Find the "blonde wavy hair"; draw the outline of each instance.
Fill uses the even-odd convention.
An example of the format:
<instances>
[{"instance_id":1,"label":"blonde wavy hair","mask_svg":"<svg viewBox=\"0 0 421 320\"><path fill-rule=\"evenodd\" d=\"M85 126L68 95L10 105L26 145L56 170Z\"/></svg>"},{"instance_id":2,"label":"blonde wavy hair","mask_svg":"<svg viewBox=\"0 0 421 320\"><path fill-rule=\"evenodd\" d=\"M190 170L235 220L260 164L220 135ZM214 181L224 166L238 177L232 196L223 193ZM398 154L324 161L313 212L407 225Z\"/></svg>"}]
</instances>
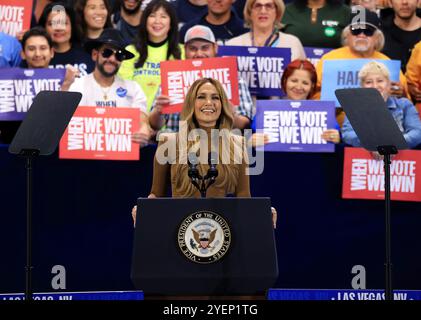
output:
<instances>
[{"instance_id":1,"label":"blonde wavy hair","mask_svg":"<svg viewBox=\"0 0 421 320\"><path fill-rule=\"evenodd\" d=\"M171 181L173 197L192 197L197 191L188 178L188 167L187 162L188 154L192 152L198 156L199 161L198 168L201 175L205 175L209 167L207 154L197 154L197 150L203 150L202 146L209 146L210 136L195 135L191 136L191 133L195 133L200 127L196 119L194 111L195 104L199 89L204 84L209 83L213 85L218 93L221 103L221 113L215 128L220 130L217 140L218 142L218 177L213 185L216 188L221 188L226 190L225 194L233 194L237 187L239 175L239 165L245 161L246 152L243 152L244 142L243 137L232 133L233 125L233 114L227 96L223 87L218 80L208 78L203 78L194 82L187 93L181 114L180 120L185 122L180 122L180 130L177 136L176 163L171 166ZM180 134L190 134L186 146L182 141ZM241 157L240 162L238 158L240 152Z\"/></svg>"},{"instance_id":2,"label":"blonde wavy hair","mask_svg":"<svg viewBox=\"0 0 421 320\"><path fill-rule=\"evenodd\" d=\"M283 1L284 0L273 0L274 3L276 8L276 18L274 27L278 29L282 29L283 25L281 22L283 16L285 12L285 5ZM247 0L244 6L244 10L243 12L245 24L246 27L251 28L252 28L252 24L251 15L252 7L256 1L257 0Z\"/></svg>"}]
</instances>

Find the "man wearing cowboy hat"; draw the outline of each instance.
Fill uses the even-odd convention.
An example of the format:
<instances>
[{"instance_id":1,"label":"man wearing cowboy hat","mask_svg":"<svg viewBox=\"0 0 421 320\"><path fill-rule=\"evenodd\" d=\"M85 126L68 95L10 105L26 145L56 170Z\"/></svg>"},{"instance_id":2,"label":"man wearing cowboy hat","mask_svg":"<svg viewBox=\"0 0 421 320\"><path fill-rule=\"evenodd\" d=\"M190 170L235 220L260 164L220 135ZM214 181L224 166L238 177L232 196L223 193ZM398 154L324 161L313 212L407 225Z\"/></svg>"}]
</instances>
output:
<instances>
[{"instance_id":1,"label":"man wearing cowboy hat","mask_svg":"<svg viewBox=\"0 0 421 320\"><path fill-rule=\"evenodd\" d=\"M132 138L133 142L138 143L142 146L146 145L152 133L148 123L148 118L146 114L146 97L140 86L135 81L121 79L117 74L122 61L133 57L133 54L124 49L124 41L119 31L115 29L109 28L103 31L99 38L85 42L85 48L91 55L92 59L95 63L95 68L93 72L83 77L76 79L68 90L82 93L82 98L80 105L84 106L107 107L128 107L139 108L141 111L141 126L139 131L133 134Z\"/></svg>"}]
</instances>

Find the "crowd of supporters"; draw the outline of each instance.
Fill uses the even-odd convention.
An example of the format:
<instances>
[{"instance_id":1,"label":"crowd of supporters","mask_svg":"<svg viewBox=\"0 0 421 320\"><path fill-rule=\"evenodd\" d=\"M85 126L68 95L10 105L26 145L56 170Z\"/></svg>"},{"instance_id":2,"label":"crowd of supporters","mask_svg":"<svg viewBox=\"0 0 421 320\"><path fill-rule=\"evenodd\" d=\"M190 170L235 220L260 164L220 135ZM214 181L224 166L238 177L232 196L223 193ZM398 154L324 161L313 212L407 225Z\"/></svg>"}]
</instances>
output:
<instances>
[{"instance_id":1,"label":"crowd of supporters","mask_svg":"<svg viewBox=\"0 0 421 320\"><path fill-rule=\"evenodd\" d=\"M304 70L300 79L299 72L292 73L295 82L284 77L282 85L291 89L287 94L287 99L319 99L323 77L323 62L334 59L353 59L400 60L401 72L399 81L392 82L384 70L382 74L390 84L388 99L406 99L404 105L410 107L421 105L421 20L420 16L421 0L356 1L346 2L339 0L296 0L290 1L274 0L106 0L34 0L31 29L22 31L15 38L0 31L0 68L58 68L67 69L62 89L67 91L77 79L89 76L104 75L114 81L130 81L131 90L140 90L146 101L142 102L143 121L149 121L147 137L152 139L158 130L163 128L157 106L168 97L162 97L160 90L160 62L167 60L214 57L217 53L218 45L290 48L293 68ZM131 53L119 57L117 51L95 48L93 55L90 45L110 28L119 30L124 51ZM248 100L249 93L247 88L240 89L240 96L247 99L238 115L238 127L242 129L251 125L255 111L256 96ZM303 62L306 58L304 47L328 48L333 49L324 55L313 70ZM336 144L341 141L341 128L346 115L340 109L337 113L338 128L329 128L322 138ZM1 121L0 126L0 142L10 142L10 133L18 124L12 124ZM189 38L189 30L198 25L206 26L205 37ZM355 6L365 6L363 23L355 21ZM115 72L110 76L100 70L109 63L116 65ZM189 47L189 40L202 40ZM104 86L97 89L105 92L109 88ZM301 91L305 92L301 98L295 98ZM412 148L417 146L417 141L411 141ZM417 108L410 112L417 115ZM107 101L101 101L101 105L107 105ZM345 129L349 132L349 122ZM204 50L204 54L196 54Z\"/></svg>"}]
</instances>

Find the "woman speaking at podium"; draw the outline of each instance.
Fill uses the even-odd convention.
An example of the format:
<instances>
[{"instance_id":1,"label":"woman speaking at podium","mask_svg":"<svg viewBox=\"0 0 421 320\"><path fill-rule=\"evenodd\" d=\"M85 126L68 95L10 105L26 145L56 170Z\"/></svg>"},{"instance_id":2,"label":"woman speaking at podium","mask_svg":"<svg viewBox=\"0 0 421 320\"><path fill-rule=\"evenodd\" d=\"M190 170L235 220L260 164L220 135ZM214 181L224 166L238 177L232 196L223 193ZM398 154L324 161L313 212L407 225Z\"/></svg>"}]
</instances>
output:
<instances>
[{"instance_id":1,"label":"woman speaking at podium","mask_svg":"<svg viewBox=\"0 0 421 320\"><path fill-rule=\"evenodd\" d=\"M250 197L249 175L247 175L248 163L247 153L243 136L233 133L233 114L225 90L218 80L207 78L203 78L194 82L187 93L181 114L180 131L176 133L164 133L159 136L159 144L155 156L152 188L148 198L165 197L167 193L167 189L170 184L173 197L198 197L205 195L209 197L224 197L228 195L239 197ZM205 178L211 175L212 169L218 173L208 180L213 180L207 187L205 193L201 192L198 187L201 178ZM136 206L131 210L134 222L137 210ZM276 211L272 208L274 226L276 221Z\"/></svg>"}]
</instances>

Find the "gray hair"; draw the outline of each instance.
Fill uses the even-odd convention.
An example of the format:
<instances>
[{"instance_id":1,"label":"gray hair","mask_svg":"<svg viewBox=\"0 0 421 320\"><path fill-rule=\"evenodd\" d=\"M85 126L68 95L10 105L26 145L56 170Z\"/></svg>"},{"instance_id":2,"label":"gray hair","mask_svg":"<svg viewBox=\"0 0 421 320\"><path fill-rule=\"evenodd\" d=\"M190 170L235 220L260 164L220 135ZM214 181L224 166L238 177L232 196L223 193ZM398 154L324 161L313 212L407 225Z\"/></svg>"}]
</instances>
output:
<instances>
[{"instance_id":1,"label":"gray hair","mask_svg":"<svg viewBox=\"0 0 421 320\"><path fill-rule=\"evenodd\" d=\"M374 49L377 51L381 51L383 48L385 44L385 37L383 33L380 29L376 28L376 32L372 36L377 38L377 40L374 46ZM350 34L350 25L349 25L343 29L341 36L341 41L343 46L348 46L348 37Z\"/></svg>"}]
</instances>

